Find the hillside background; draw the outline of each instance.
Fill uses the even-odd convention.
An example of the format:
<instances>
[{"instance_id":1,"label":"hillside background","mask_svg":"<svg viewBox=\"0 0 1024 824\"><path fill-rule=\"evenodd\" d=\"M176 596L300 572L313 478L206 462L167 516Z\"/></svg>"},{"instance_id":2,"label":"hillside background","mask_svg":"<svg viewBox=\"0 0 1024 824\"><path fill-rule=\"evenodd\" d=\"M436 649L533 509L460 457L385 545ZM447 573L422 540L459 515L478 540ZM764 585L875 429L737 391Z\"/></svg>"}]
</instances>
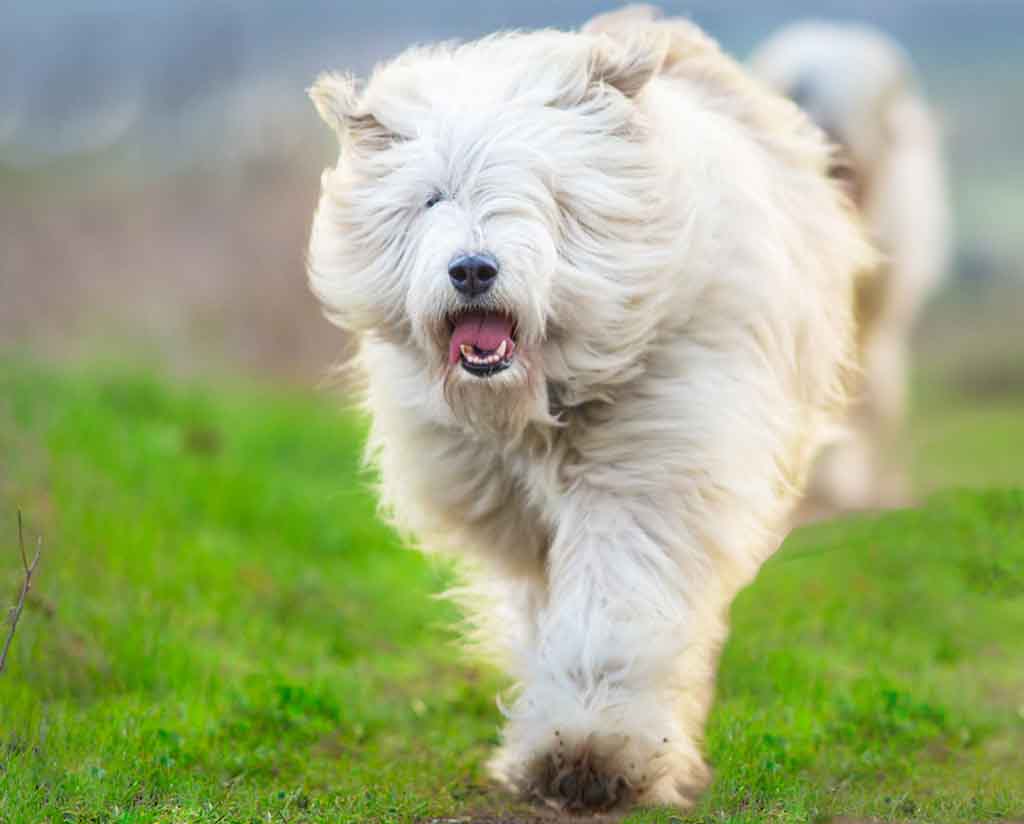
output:
<instances>
[{"instance_id":1,"label":"hillside background","mask_svg":"<svg viewBox=\"0 0 1024 824\"><path fill-rule=\"evenodd\" d=\"M320 170L332 160L331 138L317 121L303 91L318 71L331 67L365 73L375 62L415 42L471 37L502 28L576 25L615 3L580 0L500 2L328 2L101 0L7 1L0 37L0 346L60 358L129 353L178 372L240 371L309 383L323 374L344 343L321 319L303 284L303 252ZM919 67L922 82L941 113L948 144L957 215L957 255L945 289L923 322L918 346L922 368L977 392L1024 384L1024 332L1020 332L1024 285L1024 158L1020 150L1024 110L1024 4L1014 0L868 0L860 2L692 0L662 3L668 13L691 16L741 58L780 24L805 16L867 20L903 41Z\"/></svg>"}]
</instances>

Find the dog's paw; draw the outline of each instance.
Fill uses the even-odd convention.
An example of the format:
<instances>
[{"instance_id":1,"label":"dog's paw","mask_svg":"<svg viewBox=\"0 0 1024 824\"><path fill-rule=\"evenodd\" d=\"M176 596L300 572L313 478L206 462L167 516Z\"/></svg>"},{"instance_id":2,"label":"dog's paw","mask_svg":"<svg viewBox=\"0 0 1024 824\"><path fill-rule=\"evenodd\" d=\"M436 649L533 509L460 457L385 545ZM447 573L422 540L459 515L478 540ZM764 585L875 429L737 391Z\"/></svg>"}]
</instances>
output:
<instances>
[{"instance_id":1,"label":"dog's paw","mask_svg":"<svg viewBox=\"0 0 1024 824\"><path fill-rule=\"evenodd\" d=\"M506 748L499 752L491 765L493 774L507 787L532 800L541 802L561 812L576 814L604 813L638 804L663 805L684 809L690 808L710 782L710 771L691 742L664 738L652 739L615 733L575 736L555 730L548 745L535 754L520 760L516 751Z\"/></svg>"},{"instance_id":2,"label":"dog's paw","mask_svg":"<svg viewBox=\"0 0 1024 824\"><path fill-rule=\"evenodd\" d=\"M592 739L568 752L560 739L555 749L535 760L526 771L525 789L528 795L560 810L571 813L589 813L606 812L617 807L630 805L635 800L635 780L623 772L621 762L615 757L614 746L597 746Z\"/></svg>"}]
</instances>

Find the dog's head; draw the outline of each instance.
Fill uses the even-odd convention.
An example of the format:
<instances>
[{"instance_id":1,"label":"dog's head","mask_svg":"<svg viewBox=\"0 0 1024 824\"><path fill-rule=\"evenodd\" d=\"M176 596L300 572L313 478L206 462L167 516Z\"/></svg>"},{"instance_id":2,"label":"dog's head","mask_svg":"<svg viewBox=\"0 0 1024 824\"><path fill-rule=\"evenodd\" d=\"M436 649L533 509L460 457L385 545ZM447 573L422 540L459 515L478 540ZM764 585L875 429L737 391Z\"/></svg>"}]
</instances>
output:
<instances>
[{"instance_id":1,"label":"dog's head","mask_svg":"<svg viewBox=\"0 0 1024 824\"><path fill-rule=\"evenodd\" d=\"M310 90L318 111L340 136L338 167L327 170L310 244L309 271L312 287L335 323L373 341L401 348L428 380L442 387L451 409L462 418L547 416L549 386L561 386L567 398L623 369L653 320L644 311L659 287L645 276L659 265L649 239L657 236L657 168L645 144L644 120L636 101L663 59L664 46L650 40L620 45L603 36L543 32L495 36L472 44L411 50L377 70L363 88L350 77L323 75ZM612 338L616 355L602 357Z\"/></svg>"}]
</instances>

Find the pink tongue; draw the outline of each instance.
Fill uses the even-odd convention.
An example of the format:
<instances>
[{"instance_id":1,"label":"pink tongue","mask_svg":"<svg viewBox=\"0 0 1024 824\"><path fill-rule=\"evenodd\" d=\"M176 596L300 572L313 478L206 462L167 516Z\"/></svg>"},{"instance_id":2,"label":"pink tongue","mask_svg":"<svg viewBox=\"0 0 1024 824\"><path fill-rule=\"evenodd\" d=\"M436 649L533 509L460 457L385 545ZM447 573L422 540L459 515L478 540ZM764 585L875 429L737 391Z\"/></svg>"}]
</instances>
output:
<instances>
[{"instance_id":1,"label":"pink tongue","mask_svg":"<svg viewBox=\"0 0 1024 824\"><path fill-rule=\"evenodd\" d=\"M512 318L496 313L475 312L462 315L458 319L450 341L449 361L452 365L459 361L461 345L469 343L474 346L482 355L496 350L504 340L512 343Z\"/></svg>"}]
</instances>

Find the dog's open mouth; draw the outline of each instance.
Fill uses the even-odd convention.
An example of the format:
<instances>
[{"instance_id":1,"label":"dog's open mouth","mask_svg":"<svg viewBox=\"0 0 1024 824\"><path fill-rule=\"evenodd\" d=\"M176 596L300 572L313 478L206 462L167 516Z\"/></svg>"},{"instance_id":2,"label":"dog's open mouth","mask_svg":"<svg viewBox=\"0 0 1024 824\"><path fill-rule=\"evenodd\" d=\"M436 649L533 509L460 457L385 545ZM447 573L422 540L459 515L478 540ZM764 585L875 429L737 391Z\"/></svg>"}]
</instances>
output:
<instances>
[{"instance_id":1,"label":"dog's open mouth","mask_svg":"<svg viewBox=\"0 0 1024 824\"><path fill-rule=\"evenodd\" d=\"M477 377L489 377L508 368L511 364L516 350L515 334L516 324L514 318L501 313L485 311L472 311L449 317L451 335L449 347L449 363L453 365L457 363L466 371Z\"/></svg>"}]
</instances>

